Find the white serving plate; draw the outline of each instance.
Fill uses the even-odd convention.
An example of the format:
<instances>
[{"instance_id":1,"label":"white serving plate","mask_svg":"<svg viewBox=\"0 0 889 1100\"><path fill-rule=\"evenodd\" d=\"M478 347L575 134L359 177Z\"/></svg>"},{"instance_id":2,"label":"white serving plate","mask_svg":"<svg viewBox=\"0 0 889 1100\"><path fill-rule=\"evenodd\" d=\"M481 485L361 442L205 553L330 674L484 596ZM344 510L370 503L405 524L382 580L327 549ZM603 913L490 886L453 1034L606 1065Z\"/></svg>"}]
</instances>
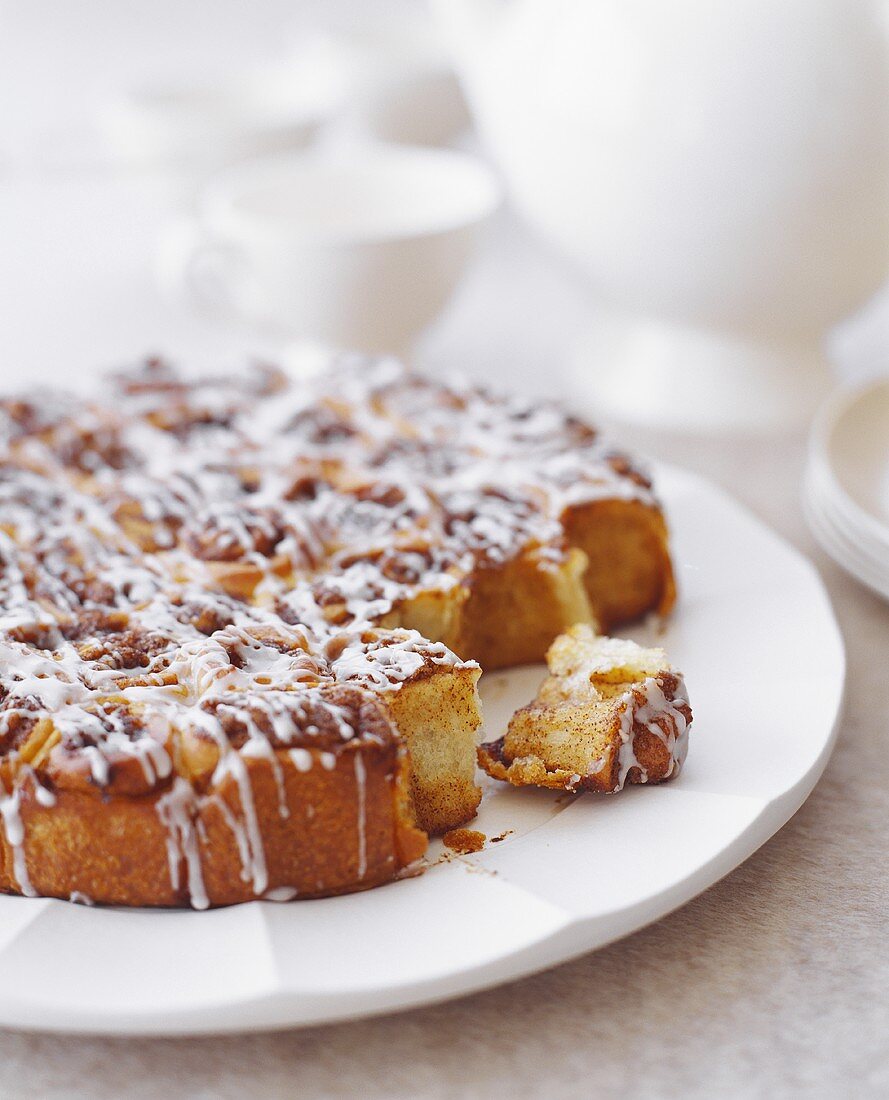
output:
<instances>
[{"instance_id":1,"label":"white serving plate","mask_svg":"<svg viewBox=\"0 0 889 1100\"><path fill-rule=\"evenodd\" d=\"M715 487L683 471L660 469L657 482L672 523L681 602L662 640L686 675L695 716L687 767L675 782L609 797L515 790L492 784L476 826L491 837L511 828L512 833L478 854L436 863L425 874L359 895L285 904L258 902L210 912L92 909L50 899L0 898L0 1026L115 1034L175 1034L256 1030L348 1019L449 998L517 978L604 945L659 918L703 891L747 858L793 815L814 786L830 755L842 700L845 666L842 642L823 585L809 563ZM540 667L483 677L488 736L498 736L511 709L529 699L541 676Z\"/></svg>"}]
</instances>

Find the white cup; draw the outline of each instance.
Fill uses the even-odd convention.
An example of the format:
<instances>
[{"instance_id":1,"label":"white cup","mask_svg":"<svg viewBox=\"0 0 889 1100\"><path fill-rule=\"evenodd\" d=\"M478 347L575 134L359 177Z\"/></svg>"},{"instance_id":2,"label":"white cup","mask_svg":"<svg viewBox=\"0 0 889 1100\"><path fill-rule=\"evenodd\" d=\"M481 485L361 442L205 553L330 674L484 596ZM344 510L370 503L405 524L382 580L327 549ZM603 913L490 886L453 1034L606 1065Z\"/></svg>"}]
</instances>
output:
<instances>
[{"instance_id":1,"label":"white cup","mask_svg":"<svg viewBox=\"0 0 889 1100\"><path fill-rule=\"evenodd\" d=\"M328 60L309 71L306 65L295 73L271 67L260 73L246 72L219 79L167 81L131 88L106 104L100 114L101 129L110 154L126 162L214 170L245 158L301 149L314 140L323 124L338 110L344 95L343 74Z\"/></svg>"},{"instance_id":2,"label":"white cup","mask_svg":"<svg viewBox=\"0 0 889 1100\"><path fill-rule=\"evenodd\" d=\"M438 315L459 280L480 226L500 202L500 188L492 172L476 158L446 150L368 144L337 153L317 151L258 160L227 170L208 184L199 197L197 217L171 228L161 244L159 274L167 291L219 316L235 314L269 335L312 339L328 345L372 351L402 351Z\"/></svg>"}]
</instances>

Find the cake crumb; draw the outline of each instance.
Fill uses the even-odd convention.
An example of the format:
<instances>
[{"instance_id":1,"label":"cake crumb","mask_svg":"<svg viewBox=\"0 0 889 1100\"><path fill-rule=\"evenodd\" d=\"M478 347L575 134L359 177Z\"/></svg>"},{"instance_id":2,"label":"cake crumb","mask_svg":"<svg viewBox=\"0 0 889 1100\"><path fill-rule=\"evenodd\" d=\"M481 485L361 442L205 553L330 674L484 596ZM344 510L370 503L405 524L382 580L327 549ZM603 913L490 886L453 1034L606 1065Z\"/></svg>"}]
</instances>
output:
<instances>
[{"instance_id":1,"label":"cake crumb","mask_svg":"<svg viewBox=\"0 0 889 1100\"><path fill-rule=\"evenodd\" d=\"M491 843L498 843L504 840L508 836L513 834L515 830L508 829L503 832L497 836L491 838Z\"/></svg>"},{"instance_id":2,"label":"cake crumb","mask_svg":"<svg viewBox=\"0 0 889 1100\"><path fill-rule=\"evenodd\" d=\"M445 833L442 839L446 847L459 853L466 854L477 852L483 849L487 838L485 834L477 830L458 828Z\"/></svg>"}]
</instances>

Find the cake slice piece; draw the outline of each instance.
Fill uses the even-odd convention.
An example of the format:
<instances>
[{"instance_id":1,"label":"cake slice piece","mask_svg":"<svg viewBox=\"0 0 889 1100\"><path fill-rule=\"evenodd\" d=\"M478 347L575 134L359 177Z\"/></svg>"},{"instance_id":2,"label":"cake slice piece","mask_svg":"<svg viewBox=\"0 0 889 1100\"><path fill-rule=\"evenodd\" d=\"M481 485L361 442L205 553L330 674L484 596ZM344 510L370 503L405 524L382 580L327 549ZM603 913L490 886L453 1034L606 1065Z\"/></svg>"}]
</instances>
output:
<instances>
[{"instance_id":1,"label":"cake slice piece","mask_svg":"<svg viewBox=\"0 0 889 1100\"><path fill-rule=\"evenodd\" d=\"M403 630L386 631L370 630L352 636L345 648L330 647L333 674L340 683L359 684L373 691L388 713L407 748L409 785L417 825L427 833L438 834L464 824L474 816L483 795L476 779L476 734L482 720L477 685L481 672L477 663L461 661L441 643L428 642L415 632Z\"/></svg>"},{"instance_id":2,"label":"cake slice piece","mask_svg":"<svg viewBox=\"0 0 889 1100\"><path fill-rule=\"evenodd\" d=\"M479 746L479 763L488 774L517 786L530 785L569 790L618 791L627 783L655 783L676 775L685 759L692 714L681 674L671 667L662 649L641 647L630 641L596 636L590 626L579 624L555 640L546 656L550 673L534 700L513 715L504 738Z\"/></svg>"}]
</instances>

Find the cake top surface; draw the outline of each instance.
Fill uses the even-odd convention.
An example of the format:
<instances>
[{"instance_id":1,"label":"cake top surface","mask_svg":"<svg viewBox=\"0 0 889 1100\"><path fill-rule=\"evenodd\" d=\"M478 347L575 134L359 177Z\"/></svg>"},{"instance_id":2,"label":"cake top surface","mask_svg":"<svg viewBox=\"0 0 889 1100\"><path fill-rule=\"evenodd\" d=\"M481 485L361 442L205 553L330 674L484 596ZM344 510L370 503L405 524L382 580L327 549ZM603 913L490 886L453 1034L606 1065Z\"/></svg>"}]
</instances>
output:
<instances>
[{"instance_id":1,"label":"cake top surface","mask_svg":"<svg viewBox=\"0 0 889 1100\"><path fill-rule=\"evenodd\" d=\"M568 505L604 498L652 500L648 480L588 427L552 404L497 397L475 388L429 381L388 359L343 358L320 377L297 382L270 368L254 368L236 376L188 380L158 360L109 378L96 399L54 392L0 401L0 756L17 752L46 718L61 737L59 751L88 764L93 781L102 784L111 762L136 757L147 778L161 774L169 726L196 728L222 741L332 745L383 735L379 723L356 719L356 698L341 691L386 692L436 666L468 667L441 643L393 626L399 605L423 593L446 593L475 573L530 551L558 564L567 552L560 517Z\"/></svg>"}]
</instances>

